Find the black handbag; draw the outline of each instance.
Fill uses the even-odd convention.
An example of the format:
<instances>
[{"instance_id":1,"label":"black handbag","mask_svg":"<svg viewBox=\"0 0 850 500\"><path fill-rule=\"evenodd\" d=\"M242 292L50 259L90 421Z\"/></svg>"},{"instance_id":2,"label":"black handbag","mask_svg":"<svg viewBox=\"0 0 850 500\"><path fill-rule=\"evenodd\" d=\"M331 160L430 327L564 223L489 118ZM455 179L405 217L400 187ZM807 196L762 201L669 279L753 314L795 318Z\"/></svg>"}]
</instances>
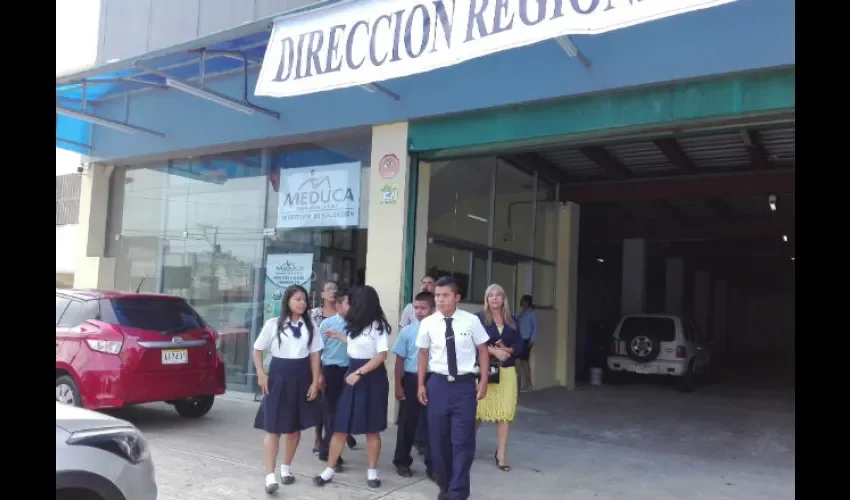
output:
<instances>
[{"instance_id":1,"label":"black handbag","mask_svg":"<svg viewBox=\"0 0 850 500\"><path fill-rule=\"evenodd\" d=\"M498 359L494 358L490 358L489 363L488 380L488 384L499 384L501 363ZM475 378L480 381L480 365L476 362L476 368L479 372L479 376Z\"/></svg>"}]
</instances>

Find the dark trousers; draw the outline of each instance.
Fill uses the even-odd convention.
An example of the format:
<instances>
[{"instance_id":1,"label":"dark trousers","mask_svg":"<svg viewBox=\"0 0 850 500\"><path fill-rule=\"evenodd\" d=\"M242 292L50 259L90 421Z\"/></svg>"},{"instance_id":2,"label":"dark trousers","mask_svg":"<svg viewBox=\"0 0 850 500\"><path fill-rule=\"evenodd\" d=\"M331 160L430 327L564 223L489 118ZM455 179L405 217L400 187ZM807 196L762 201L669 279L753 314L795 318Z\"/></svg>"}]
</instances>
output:
<instances>
[{"instance_id":1,"label":"dark trousers","mask_svg":"<svg viewBox=\"0 0 850 500\"><path fill-rule=\"evenodd\" d=\"M320 457L325 457L329 452L329 443L334 431L333 427L333 423L336 412L338 400L343 390L345 383L345 375L347 368L335 365L325 365L322 369L326 386L321 399L321 404L323 420L323 432L322 443L319 453Z\"/></svg>"},{"instance_id":2,"label":"dark trousers","mask_svg":"<svg viewBox=\"0 0 850 500\"><path fill-rule=\"evenodd\" d=\"M427 411L422 411L419 421L416 428L414 440L414 445L418 447L423 449L427 448L428 444Z\"/></svg>"},{"instance_id":3,"label":"dark trousers","mask_svg":"<svg viewBox=\"0 0 850 500\"><path fill-rule=\"evenodd\" d=\"M429 445L429 453L436 478L441 493L448 493L449 500L467 500L470 493L470 471L474 458L476 442L475 423L477 404L477 389L474 379L468 378L450 383L445 376L433 374L427 382Z\"/></svg>"},{"instance_id":4,"label":"dark trousers","mask_svg":"<svg viewBox=\"0 0 850 500\"><path fill-rule=\"evenodd\" d=\"M415 442L416 433L420 423L427 418L425 408L418 400L418 378L416 374L404 373L402 382L405 398L400 403L397 437L393 465L411 467L413 461L411 452ZM430 463L426 450L426 469L430 471Z\"/></svg>"}]
</instances>

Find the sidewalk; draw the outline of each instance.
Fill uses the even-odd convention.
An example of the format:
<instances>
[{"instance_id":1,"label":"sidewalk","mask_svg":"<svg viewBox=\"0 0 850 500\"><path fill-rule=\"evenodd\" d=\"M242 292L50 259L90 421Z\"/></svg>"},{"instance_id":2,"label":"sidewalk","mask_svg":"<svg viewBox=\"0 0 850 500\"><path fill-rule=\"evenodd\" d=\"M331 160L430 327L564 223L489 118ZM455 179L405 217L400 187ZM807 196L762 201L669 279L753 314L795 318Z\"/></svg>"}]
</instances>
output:
<instances>
[{"instance_id":1,"label":"sidewalk","mask_svg":"<svg viewBox=\"0 0 850 500\"><path fill-rule=\"evenodd\" d=\"M599 500L612 499L646 500L701 499L781 500L794 498L794 473L786 468L672 453L668 451L648 451L627 446L535 432L543 427L526 427L521 417L512 429L509 456L513 470L507 473L496 469L492 456L495 449L495 429L491 426L484 426L479 434L477 458L472 470L472 499L514 500L541 499ZM228 395L218 399L209 415L196 421L180 419L168 405L149 405L124 411L119 416L135 422L149 438L156 467L160 500L202 500L265 499L261 453L262 434L251 427L258 404L241 396ZM373 491L365 485L365 438L358 436L358 450L345 450L346 472L335 475L334 482L320 489L312 485L312 477L324 467L311 453L313 434L305 431L292 469L297 478L295 485L281 487L276 498L338 500L434 500L437 495L437 486L425 478L421 460L416 460L413 478L399 478L390 463L396 436L394 425L384 434L380 468L383 487ZM546 416L534 410L521 408L520 412L537 420Z\"/></svg>"}]
</instances>

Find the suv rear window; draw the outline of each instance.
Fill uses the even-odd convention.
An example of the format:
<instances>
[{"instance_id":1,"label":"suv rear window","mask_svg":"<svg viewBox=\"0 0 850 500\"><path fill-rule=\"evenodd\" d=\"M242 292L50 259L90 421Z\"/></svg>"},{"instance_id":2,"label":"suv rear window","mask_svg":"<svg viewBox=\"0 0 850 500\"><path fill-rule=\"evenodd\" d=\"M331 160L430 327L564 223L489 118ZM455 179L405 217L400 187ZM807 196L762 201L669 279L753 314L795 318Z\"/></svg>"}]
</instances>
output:
<instances>
[{"instance_id":1,"label":"suv rear window","mask_svg":"<svg viewBox=\"0 0 850 500\"><path fill-rule=\"evenodd\" d=\"M136 298L132 299L121 299L105 300L102 309L102 319L106 322L128 327L161 332L174 332L185 331L206 326L199 315L185 300L165 298Z\"/></svg>"},{"instance_id":2,"label":"suv rear window","mask_svg":"<svg viewBox=\"0 0 850 500\"><path fill-rule=\"evenodd\" d=\"M671 342L675 341L675 323L673 319L660 317L628 317L623 320L620 330L619 338L624 339L628 336L646 334L654 334L662 342Z\"/></svg>"}]
</instances>

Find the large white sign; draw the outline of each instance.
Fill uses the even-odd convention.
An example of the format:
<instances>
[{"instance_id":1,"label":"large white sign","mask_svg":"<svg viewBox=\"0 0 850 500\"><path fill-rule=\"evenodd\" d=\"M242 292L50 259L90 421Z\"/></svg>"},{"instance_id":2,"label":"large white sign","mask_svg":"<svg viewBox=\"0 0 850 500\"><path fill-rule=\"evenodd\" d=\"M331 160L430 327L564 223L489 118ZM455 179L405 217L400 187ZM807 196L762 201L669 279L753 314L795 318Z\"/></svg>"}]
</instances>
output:
<instances>
[{"instance_id":1,"label":"large white sign","mask_svg":"<svg viewBox=\"0 0 850 500\"><path fill-rule=\"evenodd\" d=\"M280 175L277 228L340 227L358 226L360 217L361 194L361 164L356 162L298 168L280 169Z\"/></svg>"},{"instance_id":2,"label":"large white sign","mask_svg":"<svg viewBox=\"0 0 850 500\"><path fill-rule=\"evenodd\" d=\"M255 93L260 96L287 97L382 81L437 69L511 48L528 45L563 35L580 34L597 34L683 13L730 3L736 0L359 0L276 20L265 55Z\"/></svg>"}]
</instances>

